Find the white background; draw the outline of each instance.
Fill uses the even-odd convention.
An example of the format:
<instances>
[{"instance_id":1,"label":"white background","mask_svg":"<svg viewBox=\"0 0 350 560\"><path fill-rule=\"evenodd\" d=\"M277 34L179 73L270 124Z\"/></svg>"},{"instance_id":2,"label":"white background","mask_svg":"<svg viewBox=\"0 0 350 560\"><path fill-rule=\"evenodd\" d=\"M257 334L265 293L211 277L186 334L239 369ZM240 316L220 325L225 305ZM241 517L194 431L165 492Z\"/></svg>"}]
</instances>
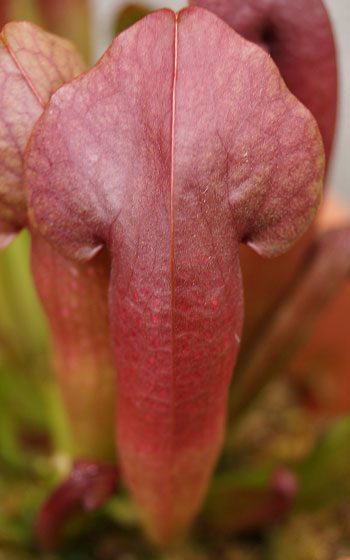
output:
<instances>
[{"instance_id":1,"label":"white background","mask_svg":"<svg viewBox=\"0 0 350 560\"><path fill-rule=\"evenodd\" d=\"M338 59L340 87L337 138L334 153L330 180L333 190L342 196L343 200L350 202L350 0L324 0L329 12L335 32L338 49ZM90 0L93 16L93 25L94 29L93 36L95 38L94 51L96 59L105 51L112 39L112 24L116 13L126 5L132 3L132 0ZM168 7L176 11L187 5L185 0L136 0L137 4L142 4L151 9L156 9Z\"/></svg>"}]
</instances>

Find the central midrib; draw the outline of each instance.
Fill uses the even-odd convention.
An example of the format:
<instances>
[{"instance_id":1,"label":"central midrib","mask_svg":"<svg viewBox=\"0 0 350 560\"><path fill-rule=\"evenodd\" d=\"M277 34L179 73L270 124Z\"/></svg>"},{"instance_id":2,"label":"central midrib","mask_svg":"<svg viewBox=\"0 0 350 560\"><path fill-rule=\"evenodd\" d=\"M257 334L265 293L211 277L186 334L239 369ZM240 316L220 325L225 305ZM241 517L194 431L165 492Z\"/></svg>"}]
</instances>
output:
<instances>
[{"instance_id":1,"label":"central midrib","mask_svg":"<svg viewBox=\"0 0 350 560\"><path fill-rule=\"evenodd\" d=\"M3 34L2 33L1 38L3 43L14 63L18 70L22 76L28 87L43 109L45 105L39 94L27 73L24 69L17 57L15 53L10 46Z\"/></svg>"},{"instance_id":2,"label":"central midrib","mask_svg":"<svg viewBox=\"0 0 350 560\"><path fill-rule=\"evenodd\" d=\"M175 348L175 266L174 213L174 169L175 147L175 117L176 95L177 66L178 60L178 15L176 12L175 17L174 42L174 60L173 73L172 96L171 131L171 173L170 196L170 232L171 236L170 245L170 270L171 292L171 369L172 383L171 406L170 450L170 462L172 457L175 421L175 393L176 389L175 370L174 358Z\"/></svg>"}]
</instances>

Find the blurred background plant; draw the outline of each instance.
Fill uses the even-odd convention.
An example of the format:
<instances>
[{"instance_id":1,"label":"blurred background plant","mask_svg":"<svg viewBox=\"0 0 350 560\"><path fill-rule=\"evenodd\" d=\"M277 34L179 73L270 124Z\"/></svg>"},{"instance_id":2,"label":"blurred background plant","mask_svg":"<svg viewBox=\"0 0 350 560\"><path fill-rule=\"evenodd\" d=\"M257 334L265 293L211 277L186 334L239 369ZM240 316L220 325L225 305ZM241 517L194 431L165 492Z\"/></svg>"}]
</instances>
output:
<instances>
[{"instance_id":1,"label":"blurred background plant","mask_svg":"<svg viewBox=\"0 0 350 560\"><path fill-rule=\"evenodd\" d=\"M221 559L226 560L290 560L345 560L350 554L350 289L348 277L339 275L339 282L330 290L319 290L311 305L295 304L307 275L319 273L317 254L331 262L330 269L335 271L332 252L318 253L315 247L290 280L291 289L276 310L269 310L251 336L246 336L232 389L231 406L225 447L202 512L186 542L167 552L154 552L139 533L136 513L123 487L99 511L92 514L78 513L67 522L59 551L40 553L34 538L35 517L43 501L55 485L67 476L71 468L70 437L64 410L52 373L47 326L34 289L29 268L29 234L24 230L11 245L0 253L0 560L24 559L110 560L114 559L191 560ZM33 21L48 30L73 40L88 63L95 59L100 46L109 42L112 28L117 34L149 12L147 5L77 0L1 0L0 23L18 19ZM335 202L328 200L317 219L317 232L329 232L349 219L348 209L339 197ZM282 333L285 317L290 321L286 337L278 337L279 352L262 357L257 369L254 362L267 337ZM278 286L279 275L272 262L270 273ZM274 290L273 283L268 283L262 290ZM250 279L246 272L246 289L248 293Z\"/></svg>"}]
</instances>

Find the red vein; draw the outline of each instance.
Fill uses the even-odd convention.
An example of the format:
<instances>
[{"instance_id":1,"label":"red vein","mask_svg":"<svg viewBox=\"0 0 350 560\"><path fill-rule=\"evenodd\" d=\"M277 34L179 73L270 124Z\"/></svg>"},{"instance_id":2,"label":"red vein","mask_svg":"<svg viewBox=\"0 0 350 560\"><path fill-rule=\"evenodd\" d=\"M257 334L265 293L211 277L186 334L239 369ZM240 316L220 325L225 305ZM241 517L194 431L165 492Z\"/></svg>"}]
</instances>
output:
<instances>
[{"instance_id":1,"label":"red vein","mask_svg":"<svg viewBox=\"0 0 350 560\"><path fill-rule=\"evenodd\" d=\"M170 255L171 296L171 338L172 360L172 397L171 404L172 408L171 413L172 429L172 437L174 430L174 425L175 409L174 405L175 397L175 371L174 363L175 341L175 270L174 223L174 168L175 146L175 116L176 94L176 87L178 56L178 14L175 14L175 30L174 53L174 64L172 92L171 141L171 174L170 197L170 226L171 232ZM173 441L173 436L170 440Z\"/></svg>"},{"instance_id":2,"label":"red vein","mask_svg":"<svg viewBox=\"0 0 350 560\"><path fill-rule=\"evenodd\" d=\"M31 80L21 64L13 50L12 50L5 37L2 35L1 36L4 45L23 78L26 83L41 106L44 108L46 104L42 100L39 94L35 88Z\"/></svg>"}]
</instances>

